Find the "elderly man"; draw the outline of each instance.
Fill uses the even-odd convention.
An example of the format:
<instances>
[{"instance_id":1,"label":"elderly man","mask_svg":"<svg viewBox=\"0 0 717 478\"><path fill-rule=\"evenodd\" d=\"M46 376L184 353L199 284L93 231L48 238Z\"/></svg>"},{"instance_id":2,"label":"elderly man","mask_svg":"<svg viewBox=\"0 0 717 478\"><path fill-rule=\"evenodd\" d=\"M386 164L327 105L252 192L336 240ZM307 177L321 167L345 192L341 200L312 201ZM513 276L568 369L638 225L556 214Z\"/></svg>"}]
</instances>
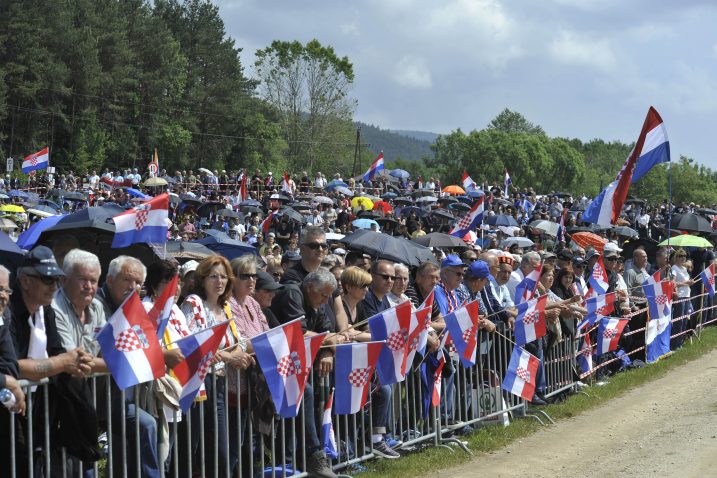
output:
<instances>
[{"instance_id":1,"label":"elderly man","mask_svg":"<svg viewBox=\"0 0 717 478\"><path fill-rule=\"evenodd\" d=\"M513 272L513 265L514 261L512 257L506 256L498 256L498 268L495 277L497 288L494 288L498 301L503 308L511 308L515 305L510 295L510 292L507 284Z\"/></svg>"},{"instance_id":2,"label":"elderly man","mask_svg":"<svg viewBox=\"0 0 717 478\"><path fill-rule=\"evenodd\" d=\"M58 332L66 349L71 349L80 347L93 357L92 372L107 372L103 358L99 358L100 348L95 338L106 323L105 312L101 303L95 297L101 272L100 262L96 255L80 249L73 249L65 255L63 267L66 276L63 281L63 287L58 291L53 300L52 306L55 312Z\"/></svg>"},{"instance_id":3,"label":"elderly man","mask_svg":"<svg viewBox=\"0 0 717 478\"><path fill-rule=\"evenodd\" d=\"M326 309L337 286L336 280L332 273L324 269L319 268L307 274L301 284L286 284L283 290L279 291L272 302L271 311L283 324L299 318L306 337L324 332L335 332L335 325L327 316ZM312 385L307 382L304 394L305 428L300 428L301 419L296 421L297 434L304 433L307 459L306 468L310 475L322 477L335 477L318 437L314 415L314 395ZM332 370L333 362L332 349L327 348L320 351L318 357L318 371L321 376L325 376ZM341 336L337 335L326 340L324 344L333 344ZM292 445L288 442L286 450L290 450ZM286 433L290 437L292 433ZM289 420L286 425L290 426Z\"/></svg>"},{"instance_id":4,"label":"elderly man","mask_svg":"<svg viewBox=\"0 0 717 478\"><path fill-rule=\"evenodd\" d=\"M517 313L516 309L503 307L499 298L499 286L495 277L500 269L499 257L495 254L491 252L485 252L480 255L480 259L488 265L490 274L488 286L483 288L480 293L489 315L493 322L500 320L505 322L511 329Z\"/></svg>"},{"instance_id":5,"label":"elderly man","mask_svg":"<svg viewBox=\"0 0 717 478\"><path fill-rule=\"evenodd\" d=\"M463 280L466 264L455 254L450 254L441 262L440 277L440 281L435 287L435 292L434 299L438 306L441 313L444 317L448 314L459 308L461 304L456 294L456 290Z\"/></svg>"},{"instance_id":6,"label":"elderly man","mask_svg":"<svg viewBox=\"0 0 717 478\"><path fill-rule=\"evenodd\" d=\"M649 265L647 259L647 254L643 248L636 248L633 253L633 260L631 265L625 270L624 277L625 283L630 294L634 297L641 298L635 300L635 303L644 305L646 301L644 298L645 296L642 285L650 276L648 269Z\"/></svg>"},{"instance_id":7,"label":"elderly man","mask_svg":"<svg viewBox=\"0 0 717 478\"><path fill-rule=\"evenodd\" d=\"M515 304L515 291L518 284L540 264L541 260L539 253L532 251L522 255L520 265L516 270L512 272L507 284L508 289L511 301Z\"/></svg>"}]
</instances>

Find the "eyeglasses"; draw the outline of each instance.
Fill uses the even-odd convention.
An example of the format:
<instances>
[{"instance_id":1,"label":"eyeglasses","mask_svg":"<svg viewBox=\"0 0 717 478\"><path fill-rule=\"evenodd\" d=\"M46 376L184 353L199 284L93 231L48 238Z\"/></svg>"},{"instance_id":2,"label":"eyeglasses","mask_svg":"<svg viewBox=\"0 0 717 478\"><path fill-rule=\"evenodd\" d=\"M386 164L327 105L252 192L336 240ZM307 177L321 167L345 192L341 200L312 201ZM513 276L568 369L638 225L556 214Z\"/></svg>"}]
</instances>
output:
<instances>
[{"instance_id":1,"label":"eyeglasses","mask_svg":"<svg viewBox=\"0 0 717 478\"><path fill-rule=\"evenodd\" d=\"M272 276L276 278L280 278L282 277L282 273L276 272L271 274L273 275Z\"/></svg>"},{"instance_id":2,"label":"eyeglasses","mask_svg":"<svg viewBox=\"0 0 717 478\"><path fill-rule=\"evenodd\" d=\"M471 263L476 261L477 259L478 258L469 257L467 258L465 258L464 261L467 262Z\"/></svg>"},{"instance_id":3,"label":"eyeglasses","mask_svg":"<svg viewBox=\"0 0 717 478\"><path fill-rule=\"evenodd\" d=\"M460 271L450 270L450 269L447 271L451 272L457 276L462 278L465 274L464 272Z\"/></svg>"},{"instance_id":4,"label":"eyeglasses","mask_svg":"<svg viewBox=\"0 0 717 478\"><path fill-rule=\"evenodd\" d=\"M228 276L224 275L221 275L213 274L206 277L209 279L215 281L219 281L221 280L226 281L228 280Z\"/></svg>"},{"instance_id":5,"label":"eyeglasses","mask_svg":"<svg viewBox=\"0 0 717 478\"><path fill-rule=\"evenodd\" d=\"M248 280L252 279L256 280L257 279L257 275L255 272L254 274L240 273L238 276L240 280Z\"/></svg>"},{"instance_id":6,"label":"eyeglasses","mask_svg":"<svg viewBox=\"0 0 717 478\"><path fill-rule=\"evenodd\" d=\"M387 274L379 274L377 273L373 275L375 275L382 278L386 281L394 281L395 279L395 277Z\"/></svg>"},{"instance_id":7,"label":"eyeglasses","mask_svg":"<svg viewBox=\"0 0 717 478\"><path fill-rule=\"evenodd\" d=\"M8 295L8 296L12 295L13 291L11 288L8 288L0 287L0 293L4 293Z\"/></svg>"},{"instance_id":8,"label":"eyeglasses","mask_svg":"<svg viewBox=\"0 0 717 478\"><path fill-rule=\"evenodd\" d=\"M618 258L616 257L610 257L603 259L608 262L614 262L618 260Z\"/></svg>"},{"instance_id":9,"label":"eyeglasses","mask_svg":"<svg viewBox=\"0 0 717 478\"><path fill-rule=\"evenodd\" d=\"M326 243L305 243L304 245L310 249L313 250L319 250L317 249L327 250L330 246Z\"/></svg>"},{"instance_id":10,"label":"eyeglasses","mask_svg":"<svg viewBox=\"0 0 717 478\"><path fill-rule=\"evenodd\" d=\"M26 274L26 275L42 282L43 284L48 286L53 285L57 285L59 282L59 277L51 276L43 276L30 274Z\"/></svg>"}]
</instances>

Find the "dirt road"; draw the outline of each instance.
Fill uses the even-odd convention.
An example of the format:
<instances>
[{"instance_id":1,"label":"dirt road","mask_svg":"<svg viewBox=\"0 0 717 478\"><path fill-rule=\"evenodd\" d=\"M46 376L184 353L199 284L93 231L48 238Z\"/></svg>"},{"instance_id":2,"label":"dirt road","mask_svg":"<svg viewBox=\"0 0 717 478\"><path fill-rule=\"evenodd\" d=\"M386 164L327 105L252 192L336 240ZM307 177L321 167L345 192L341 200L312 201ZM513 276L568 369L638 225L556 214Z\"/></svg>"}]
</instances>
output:
<instances>
[{"instance_id":1,"label":"dirt road","mask_svg":"<svg viewBox=\"0 0 717 478\"><path fill-rule=\"evenodd\" d=\"M672 371L664 377L633 390L623 396L571 419L561 421L556 425L548 427L497 452L477 457L465 465L432 476L449 476L453 478L522 476L534 478L543 477L700 477L717 476L717 350Z\"/></svg>"}]
</instances>

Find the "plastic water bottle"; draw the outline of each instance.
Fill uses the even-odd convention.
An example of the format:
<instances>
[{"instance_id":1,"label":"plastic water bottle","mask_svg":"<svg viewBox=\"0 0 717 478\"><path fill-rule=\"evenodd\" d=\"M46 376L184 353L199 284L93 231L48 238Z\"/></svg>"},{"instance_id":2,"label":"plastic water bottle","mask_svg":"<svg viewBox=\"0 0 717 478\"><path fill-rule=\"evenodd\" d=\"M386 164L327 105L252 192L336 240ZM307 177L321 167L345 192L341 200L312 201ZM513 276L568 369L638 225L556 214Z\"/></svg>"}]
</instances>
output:
<instances>
[{"instance_id":1,"label":"plastic water bottle","mask_svg":"<svg viewBox=\"0 0 717 478\"><path fill-rule=\"evenodd\" d=\"M13 408L16 402L16 399L13 393L7 388L0 389L0 401L8 410L13 411Z\"/></svg>"}]
</instances>

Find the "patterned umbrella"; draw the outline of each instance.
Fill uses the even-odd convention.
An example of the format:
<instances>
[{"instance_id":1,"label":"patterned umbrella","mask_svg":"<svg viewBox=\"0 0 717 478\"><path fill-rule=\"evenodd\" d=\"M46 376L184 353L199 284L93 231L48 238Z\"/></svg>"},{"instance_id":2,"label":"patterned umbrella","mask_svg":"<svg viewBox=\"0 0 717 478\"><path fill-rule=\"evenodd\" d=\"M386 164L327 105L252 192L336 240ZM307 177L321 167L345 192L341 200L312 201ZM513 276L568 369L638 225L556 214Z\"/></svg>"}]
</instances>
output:
<instances>
[{"instance_id":1,"label":"patterned umbrella","mask_svg":"<svg viewBox=\"0 0 717 478\"><path fill-rule=\"evenodd\" d=\"M572 241L579 246L583 248L592 247L596 250L601 253L605 244L606 244L608 240L594 233L590 232L576 232L570 236Z\"/></svg>"}]
</instances>

